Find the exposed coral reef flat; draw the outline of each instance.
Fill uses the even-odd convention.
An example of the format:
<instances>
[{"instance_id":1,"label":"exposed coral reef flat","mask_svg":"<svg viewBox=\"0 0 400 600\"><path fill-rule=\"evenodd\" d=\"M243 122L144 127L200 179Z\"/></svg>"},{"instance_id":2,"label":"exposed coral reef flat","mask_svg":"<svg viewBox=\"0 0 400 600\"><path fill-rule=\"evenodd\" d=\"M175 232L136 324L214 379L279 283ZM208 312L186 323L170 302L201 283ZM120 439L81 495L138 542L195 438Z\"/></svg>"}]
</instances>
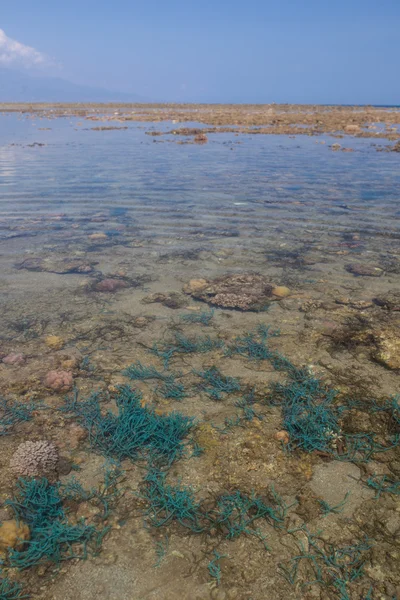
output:
<instances>
[{"instance_id":1,"label":"exposed coral reef flat","mask_svg":"<svg viewBox=\"0 0 400 600\"><path fill-rule=\"evenodd\" d=\"M400 290L399 153L375 150L398 143L398 110L350 107L97 106L0 106L0 457L0 598L55 600L176 600L288 600L400 600L399 549L400 521ZM271 128L260 136L254 127Z\"/></svg>"},{"instance_id":2,"label":"exposed coral reef flat","mask_svg":"<svg viewBox=\"0 0 400 600\"><path fill-rule=\"evenodd\" d=\"M78 117L83 119L92 131L127 130L127 124L134 122L167 123L167 130L157 130L152 126L148 131L149 135L158 136L167 133L177 136L192 137L196 143L202 144L208 141L207 134L224 132L262 134L310 135L331 134L339 138L348 135L356 137L384 139L398 141L400 137L400 111L398 107L352 106L290 105L269 104L265 105L230 104L156 104L93 104L47 104L43 103L29 104L0 104L0 112L15 112L38 118ZM395 151L400 151L400 146L398 142L392 146ZM335 143L337 151L342 149L341 144ZM98 126L95 122L105 122L105 125Z\"/></svg>"}]
</instances>

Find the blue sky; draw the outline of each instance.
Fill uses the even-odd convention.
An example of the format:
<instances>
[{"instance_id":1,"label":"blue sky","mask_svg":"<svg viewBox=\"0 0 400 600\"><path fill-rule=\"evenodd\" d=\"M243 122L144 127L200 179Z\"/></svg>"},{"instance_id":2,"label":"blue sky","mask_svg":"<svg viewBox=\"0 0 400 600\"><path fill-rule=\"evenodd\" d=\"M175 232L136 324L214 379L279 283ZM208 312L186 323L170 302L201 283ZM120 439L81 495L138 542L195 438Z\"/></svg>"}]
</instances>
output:
<instances>
[{"instance_id":1,"label":"blue sky","mask_svg":"<svg viewBox=\"0 0 400 600\"><path fill-rule=\"evenodd\" d=\"M230 0L149 0L145 2L132 0L67 0L20 0L1 4L0 9L0 28L7 37L46 55L49 59L32 63L13 62L7 54L8 65L56 75L75 82L118 91L134 92L154 100L169 101L335 103L400 104L400 0Z\"/></svg>"}]
</instances>

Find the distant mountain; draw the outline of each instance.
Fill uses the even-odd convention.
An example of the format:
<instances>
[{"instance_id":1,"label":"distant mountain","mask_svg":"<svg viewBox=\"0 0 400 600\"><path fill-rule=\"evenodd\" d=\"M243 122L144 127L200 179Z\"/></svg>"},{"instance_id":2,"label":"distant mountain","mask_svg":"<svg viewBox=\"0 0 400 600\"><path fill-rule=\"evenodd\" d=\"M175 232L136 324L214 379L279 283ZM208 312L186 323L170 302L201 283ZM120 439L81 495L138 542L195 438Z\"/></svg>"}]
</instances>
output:
<instances>
[{"instance_id":1,"label":"distant mountain","mask_svg":"<svg viewBox=\"0 0 400 600\"><path fill-rule=\"evenodd\" d=\"M29 75L25 72L4 68L0 68L0 102L108 102L145 102L149 100L136 94L115 92L76 84L60 78L52 77L38 77Z\"/></svg>"}]
</instances>

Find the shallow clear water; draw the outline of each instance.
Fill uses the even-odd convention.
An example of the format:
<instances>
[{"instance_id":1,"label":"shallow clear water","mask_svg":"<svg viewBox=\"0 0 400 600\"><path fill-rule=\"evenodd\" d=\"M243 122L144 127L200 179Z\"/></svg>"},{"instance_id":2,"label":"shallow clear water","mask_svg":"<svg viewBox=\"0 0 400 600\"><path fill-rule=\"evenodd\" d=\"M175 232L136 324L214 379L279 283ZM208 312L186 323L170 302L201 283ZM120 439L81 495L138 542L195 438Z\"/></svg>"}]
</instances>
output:
<instances>
[{"instance_id":1,"label":"shallow clear water","mask_svg":"<svg viewBox=\"0 0 400 600\"><path fill-rule=\"evenodd\" d=\"M207 144L180 143L189 140L171 135L154 138L145 134L154 124L134 124L123 130L94 131L90 122L78 118L38 119L31 116L0 115L0 387L5 396L24 401L43 400L47 408L12 436L0 438L0 487L8 498L14 490L8 461L22 440L53 439L64 458L79 466L77 476L86 489L102 485L102 457L94 452L85 437L78 440L76 426L58 412L66 390L52 387L49 375L62 371L79 391L79 400L98 390L109 405L120 383L128 383L124 368L137 361L163 369L163 362L149 351L156 342L173 339L178 330L186 336L209 335L220 342L228 343L261 324L282 334L273 339L274 348L298 367L306 366L311 375L361 402L367 397L388 398L398 391L398 350L400 342L398 290L400 288L400 171L397 153L377 152L369 139L212 134ZM273 383L282 379L267 362L246 360L217 350L173 357L173 369L181 376L190 393L181 401L161 396L158 390L147 382L134 382L142 390L145 406L149 402L163 413L175 409L198 420L205 453L194 459L180 461L167 477L190 486L198 496L214 497L223 490L255 490L264 497L268 485L276 485L288 504L310 496L319 507L310 483L315 482L315 468L325 470L326 458L299 452L289 455L275 437L282 427L281 411L264 403ZM155 538L149 528L143 529L143 517L125 496L110 518L114 530L103 540L104 562L83 561L55 574L55 583L24 570L22 578L43 600L265 598L265 588L272 597L303 599L303 587L296 590L277 575L281 560L298 554L298 548L279 543L280 536L271 528L267 531L273 550L267 554L255 536L226 541L221 549L229 555L230 572L224 565L221 596L218 588L211 586L208 568L214 541L170 528L170 552L159 569L154 569ZM272 298L259 313L218 306L211 314L207 305L189 293L188 281L255 272L270 283L266 288L286 286L284 299ZM215 366L228 376L238 377L244 389L254 389L261 418L232 427L232 435L223 433L227 418L234 423L238 412L237 398L224 398L220 403L195 390L196 372ZM375 515L363 511L353 530L342 520L340 510L318 523L306 510L298 513L293 524L310 523L316 531L330 522L333 542L348 544L355 530L357 538L374 536L369 527L376 517L379 544L383 529ZM362 470L341 461L335 461L327 490L341 490L332 504L339 505L351 484L355 506L365 508ZM387 554L373 572L364 590L394 578L398 566L388 566ZM342 426L355 433L373 430L367 407ZM127 484L137 497L143 474L136 464L125 464ZM189 319L206 308L210 326ZM368 465L371 472L385 473L386 464ZM331 145L338 142L354 152L332 151ZM374 301L389 294L389 305Z\"/></svg>"},{"instance_id":2,"label":"shallow clear water","mask_svg":"<svg viewBox=\"0 0 400 600\"><path fill-rule=\"evenodd\" d=\"M400 173L397 156L390 153L377 153L369 140L350 139L348 143L355 151L351 153L332 152L328 146L337 140L304 136L290 139L286 136L235 136L231 134L214 134L207 145L178 145L174 136L153 139L145 134L146 125L130 126L128 130L92 131L90 123L76 119L39 120L2 115L0 123L0 213L2 217L2 237L6 236L7 225L14 220L60 212L76 219L101 211L124 212L140 229L141 235L158 235L183 236L214 227L241 231L241 235L262 238L277 228L287 230L306 226L310 230L335 235L355 228L378 234L399 231L399 205ZM51 127L51 131L40 131L39 127ZM43 142L45 146L28 146Z\"/></svg>"}]
</instances>

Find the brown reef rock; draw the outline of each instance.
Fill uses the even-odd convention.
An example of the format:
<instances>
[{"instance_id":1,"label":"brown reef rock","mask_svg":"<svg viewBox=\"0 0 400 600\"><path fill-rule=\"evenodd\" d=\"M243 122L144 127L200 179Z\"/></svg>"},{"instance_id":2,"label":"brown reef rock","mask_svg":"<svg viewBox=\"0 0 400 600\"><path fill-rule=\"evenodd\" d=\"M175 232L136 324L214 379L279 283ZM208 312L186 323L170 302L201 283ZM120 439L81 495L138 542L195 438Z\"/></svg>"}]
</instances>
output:
<instances>
[{"instance_id":1,"label":"brown reef rock","mask_svg":"<svg viewBox=\"0 0 400 600\"><path fill-rule=\"evenodd\" d=\"M379 306L384 308L390 311L400 311L400 291L396 290L391 290L386 293L384 293L373 299L373 302Z\"/></svg>"},{"instance_id":2,"label":"brown reef rock","mask_svg":"<svg viewBox=\"0 0 400 600\"><path fill-rule=\"evenodd\" d=\"M345 268L346 270L356 276L380 277L383 273L382 269L376 266L372 265L367 265L355 263L351 263L353 264L348 264Z\"/></svg>"},{"instance_id":3,"label":"brown reef rock","mask_svg":"<svg viewBox=\"0 0 400 600\"><path fill-rule=\"evenodd\" d=\"M93 289L99 292L114 292L121 289L128 287L128 284L124 281L118 279L106 278L96 283L95 282Z\"/></svg>"},{"instance_id":4,"label":"brown reef rock","mask_svg":"<svg viewBox=\"0 0 400 600\"><path fill-rule=\"evenodd\" d=\"M373 358L387 368L393 370L400 370L400 331L395 328L388 327L375 332L375 343L377 347L376 351L373 352Z\"/></svg>"},{"instance_id":5,"label":"brown reef rock","mask_svg":"<svg viewBox=\"0 0 400 600\"><path fill-rule=\"evenodd\" d=\"M198 279L194 279L184 286L183 291L194 298L211 304L225 308L239 309L244 311L261 310L270 300L278 300L288 295L291 292L283 286L276 286L267 280L263 275L251 274L242 274L226 275L212 280Z\"/></svg>"},{"instance_id":6,"label":"brown reef rock","mask_svg":"<svg viewBox=\"0 0 400 600\"><path fill-rule=\"evenodd\" d=\"M23 269L35 272L46 272L58 274L87 274L93 272L93 265L84 260L67 258L63 259L51 259L39 257L28 257L20 263L16 265L16 269Z\"/></svg>"}]
</instances>

